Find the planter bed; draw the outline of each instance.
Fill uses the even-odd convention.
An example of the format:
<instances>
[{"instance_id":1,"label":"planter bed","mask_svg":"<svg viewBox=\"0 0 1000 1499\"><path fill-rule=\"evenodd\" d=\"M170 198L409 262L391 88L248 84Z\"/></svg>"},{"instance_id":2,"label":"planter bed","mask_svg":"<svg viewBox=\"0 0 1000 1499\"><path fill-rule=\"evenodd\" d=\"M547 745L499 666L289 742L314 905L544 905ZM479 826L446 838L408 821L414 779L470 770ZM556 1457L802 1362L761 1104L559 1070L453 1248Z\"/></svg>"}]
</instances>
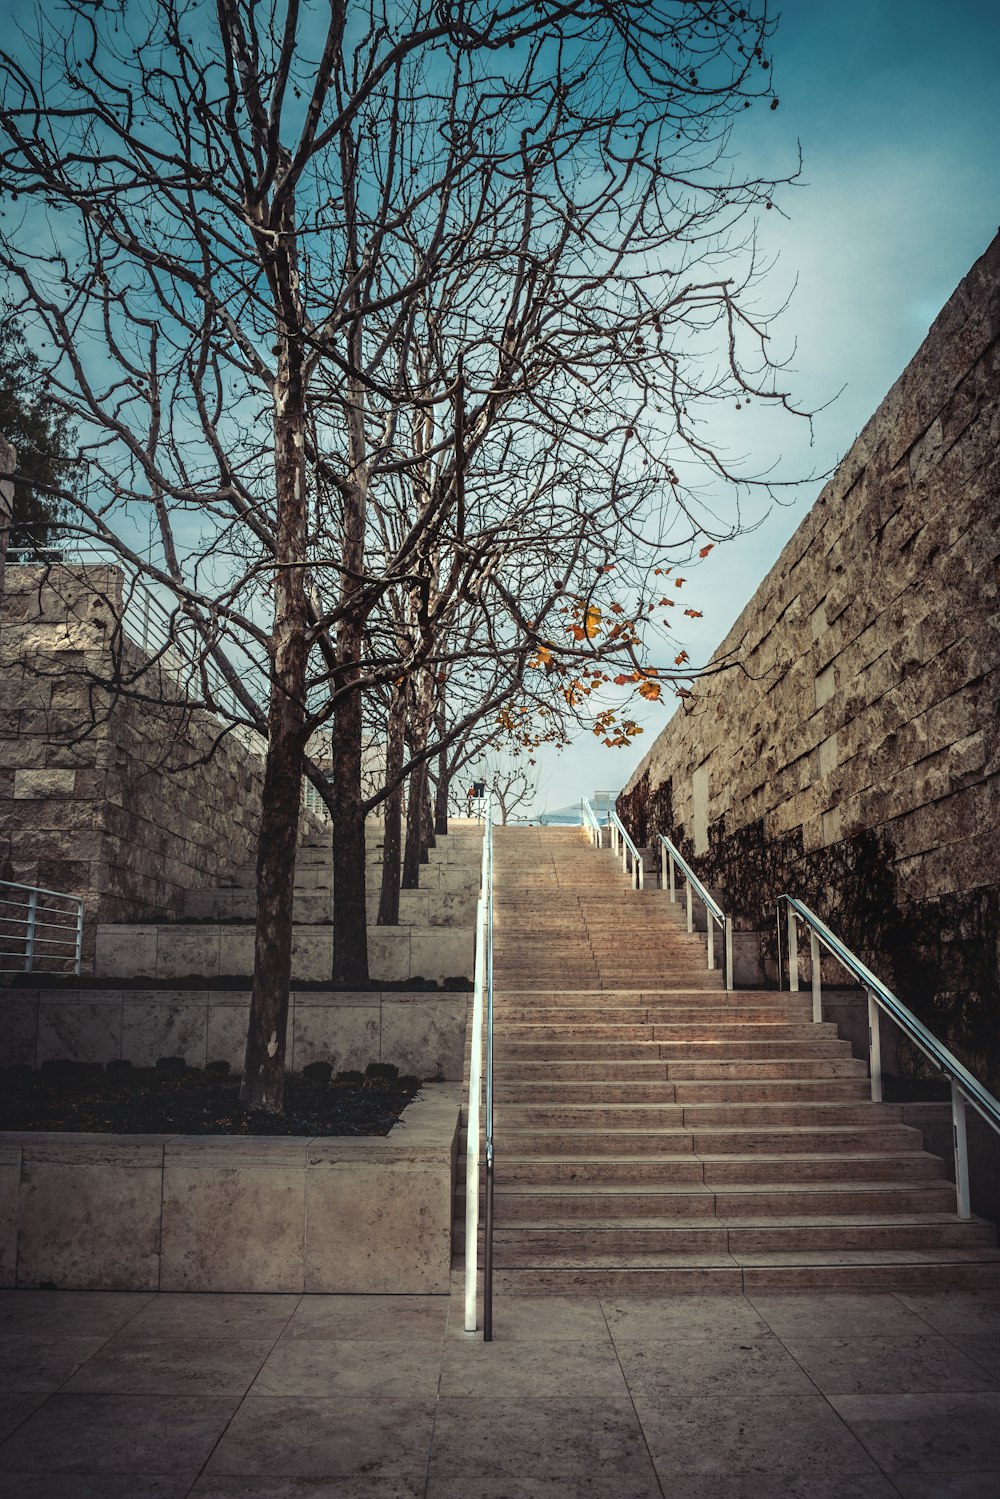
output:
<instances>
[{"instance_id":1,"label":"planter bed","mask_svg":"<svg viewBox=\"0 0 1000 1499\"><path fill-rule=\"evenodd\" d=\"M375 1137L313 1136L287 1137L37 1132L0 1132L0 1286L52 1286L77 1289L266 1292L442 1293L449 1289L452 1201L459 1121L460 1086L426 1085L387 1136Z\"/></svg>"}]
</instances>

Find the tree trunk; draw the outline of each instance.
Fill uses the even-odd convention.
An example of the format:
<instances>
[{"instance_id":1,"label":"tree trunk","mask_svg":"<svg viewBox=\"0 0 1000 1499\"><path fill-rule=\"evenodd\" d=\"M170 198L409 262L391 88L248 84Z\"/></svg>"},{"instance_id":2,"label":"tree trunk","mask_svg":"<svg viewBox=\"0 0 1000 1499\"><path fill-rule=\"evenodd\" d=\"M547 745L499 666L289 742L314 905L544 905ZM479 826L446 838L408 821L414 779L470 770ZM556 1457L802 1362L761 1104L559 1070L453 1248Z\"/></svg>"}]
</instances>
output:
<instances>
[{"instance_id":1,"label":"tree trunk","mask_svg":"<svg viewBox=\"0 0 1000 1499\"><path fill-rule=\"evenodd\" d=\"M429 849L436 846L433 806L430 794L428 770L425 765L423 780L423 788L421 826L420 864L429 864Z\"/></svg>"},{"instance_id":2,"label":"tree trunk","mask_svg":"<svg viewBox=\"0 0 1000 1499\"><path fill-rule=\"evenodd\" d=\"M400 880L402 801L402 782L387 797L384 806L384 835L382 876L377 925L398 925ZM404 762L405 688L394 689L387 722L386 765L385 781L388 785L399 773Z\"/></svg>"},{"instance_id":3,"label":"tree trunk","mask_svg":"<svg viewBox=\"0 0 1000 1499\"><path fill-rule=\"evenodd\" d=\"M409 776L408 783L405 850L402 871L402 889L419 889L419 866L421 862L424 797L426 778L426 764L420 764Z\"/></svg>"},{"instance_id":4,"label":"tree trunk","mask_svg":"<svg viewBox=\"0 0 1000 1499\"><path fill-rule=\"evenodd\" d=\"M447 753L443 751L438 760L438 776L435 794L435 832L439 835L447 835L449 830L448 823L448 815L450 788L447 766Z\"/></svg>"},{"instance_id":5,"label":"tree trunk","mask_svg":"<svg viewBox=\"0 0 1000 1499\"><path fill-rule=\"evenodd\" d=\"M298 335L297 274L290 232L273 255L273 277L278 290L279 344L274 389L274 453L277 523L268 738L257 862L257 906L253 984L241 1090L242 1106L279 1114L282 1108L289 991L292 977L293 896L305 734L307 596L303 564L307 554L307 492L304 457L305 409L302 348ZM290 230L294 210L288 205L284 227Z\"/></svg>"},{"instance_id":6,"label":"tree trunk","mask_svg":"<svg viewBox=\"0 0 1000 1499\"><path fill-rule=\"evenodd\" d=\"M438 772L435 793L434 816L434 830L437 835L448 835L448 804L449 792L448 755L446 750L442 750L438 757ZM446 731L446 707L445 702L446 684L442 681L439 686L435 717L435 723L438 740L443 743Z\"/></svg>"},{"instance_id":7,"label":"tree trunk","mask_svg":"<svg viewBox=\"0 0 1000 1499\"><path fill-rule=\"evenodd\" d=\"M337 988L367 987L369 976L367 940L365 821L361 785L362 763L362 705L360 692L354 689L341 697L333 716L332 742L333 754L333 983ZM342 652L351 648L341 633Z\"/></svg>"},{"instance_id":8,"label":"tree trunk","mask_svg":"<svg viewBox=\"0 0 1000 1499\"><path fill-rule=\"evenodd\" d=\"M283 1106L284 1067L291 972L293 897L302 768L301 712L276 684L272 689L269 735L257 860L257 905L253 985L240 1099L245 1108L280 1113Z\"/></svg>"}]
</instances>

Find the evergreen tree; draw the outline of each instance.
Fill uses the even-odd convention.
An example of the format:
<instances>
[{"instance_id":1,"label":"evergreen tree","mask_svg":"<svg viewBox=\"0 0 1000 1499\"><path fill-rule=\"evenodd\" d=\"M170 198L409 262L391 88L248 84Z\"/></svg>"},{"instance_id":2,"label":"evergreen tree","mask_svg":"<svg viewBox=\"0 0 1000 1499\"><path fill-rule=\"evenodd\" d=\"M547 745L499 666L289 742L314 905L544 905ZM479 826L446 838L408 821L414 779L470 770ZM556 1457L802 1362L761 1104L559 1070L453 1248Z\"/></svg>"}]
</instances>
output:
<instances>
[{"instance_id":1,"label":"evergreen tree","mask_svg":"<svg viewBox=\"0 0 1000 1499\"><path fill-rule=\"evenodd\" d=\"M13 508L7 552L8 561L29 561L47 549L58 536L60 523L65 519L66 505L52 491L71 487L76 467L72 454L75 432L68 419L48 395L45 375L38 357L28 346L22 329L14 316L9 314L0 319L0 434L17 450Z\"/></svg>"}]
</instances>

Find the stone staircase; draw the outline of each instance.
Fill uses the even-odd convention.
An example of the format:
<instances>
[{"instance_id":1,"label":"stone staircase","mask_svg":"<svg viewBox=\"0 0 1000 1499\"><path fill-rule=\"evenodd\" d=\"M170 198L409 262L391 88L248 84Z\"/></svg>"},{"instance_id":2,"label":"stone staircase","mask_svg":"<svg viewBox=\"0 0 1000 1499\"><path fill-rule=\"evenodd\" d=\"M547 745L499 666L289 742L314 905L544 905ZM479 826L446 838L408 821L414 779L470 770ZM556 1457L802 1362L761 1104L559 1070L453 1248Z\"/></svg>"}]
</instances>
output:
<instances>
[{"instance_id":1,"label":"stone staircase","mask_svg":"<svg viewBox=\"0 0 1000 1499\"><path fill-rule=\"evenodd\" d=\"M903 1123L901 1106L871 1103L867 1070L832 1025L812 1022L810 997L763 990L723 991L720 974L706 971L704 937L687 933L680 912L660 890L633 891L612 854L593 850L579 829L495 830L495 1289L593 1294L664 1291L1000 1285L996 1227L981 1220L960 1221L942 1159L924 1152L921 1133ZM456 1269L462 1264L464 1207L459 1190Z\"/></svg>"}]
</instances>

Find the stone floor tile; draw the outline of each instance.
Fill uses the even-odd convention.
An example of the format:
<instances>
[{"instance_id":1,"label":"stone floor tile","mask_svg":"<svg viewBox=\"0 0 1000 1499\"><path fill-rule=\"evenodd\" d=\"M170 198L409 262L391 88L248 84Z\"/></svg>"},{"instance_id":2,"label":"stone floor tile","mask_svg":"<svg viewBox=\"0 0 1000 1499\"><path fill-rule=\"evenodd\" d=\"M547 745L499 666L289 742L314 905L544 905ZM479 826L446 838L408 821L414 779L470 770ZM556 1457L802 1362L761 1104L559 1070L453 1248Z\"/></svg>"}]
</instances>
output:
<instances>
[{"instance_id":1,"label":"stone floor tile","mask_svg":"<svg viewBox=\"0 0 1000 1499\"><path fill-rule=\"evenodd\" d=\"M248 1394L212 1455L206 1471L214 1477L225 1475L251 1475L331 1479L357 1477L423 1483L434 1420L434 1401L351 1398L277 1398Z\"/></svg>"},{"instance_id":2,"label":"stone floor tile","mask_svg":"<svg viewBox=\"0 0 1000 1499\"><path fill-rule=\"evenodd\" d=\"M903 1394L830 1396L831 1404L887 1473L922 1471L926 1473L969 1472L1000 1469L1000 1393L955 1393L947 1394Z\"/></svg>"},{"instance_id":3,"label":"stone floor tile","mask_svg":"<svg viewBox=\"0 0 1000 1499\"><path fill-rule=\"evenodd\" d=\"M254 1383L253 1394L267 1396L398 1398L434 1398L437 1393L443 1354L443 1341L397 1342L302 1338L280 1340L267 1358Z\"/></svg>"},{"instance_id":4,"label":"stone floor tile","mask_svg":"<svg viewBox=\"0 0 1000 1499\"><path fill-rule=\"evenodd\" d=\"M63 1291L15 1290L0 1300L0 1334L65 1337L110 1337L128 1323L153 1300L154 1292Z\"/></svg>"},{"instance_id":5,"label":"stone floor tile","mask_svg":"<svg viewBox=\"0 0 1000 1499\"><path fill-rule=\"evenodd\" d=\"M509 1400L502 1396L440 1399L429 1472L427 1499L579 1499L587 1495L597 1499L660 1499L660 1490L631 1404L627 1399L583 1398Z\"/></svg>"},{"instance_id":6,"label":"stone floor tile","mask_svg":"<svg viewBox=\"0 0 1000 1499\"><path fill-rule=\"evenodd\" d=\"M634 1397L652 1399L704 1392L720 1399L789 1396L813 1396L817 1392L813 1383L775 1337L741 1343L732 1339L688 1340L670 1345L660 1341L647 1343L616 1341L616 1347L628 1387Z\"/></svg>"},{"instance_id":7,"label":"stone floor tile","mask_svg":"<svg viewBox=\"0 0 1000 1499\"><path fill-rule=\"evenodd\" d=\"M693 1295L680 1294L646 1298L640 1297L605 1298L601 1303L614 1341L697 1339L734 1338L745 1340L752 1337L769 1335L768 1325L745 1297L730 1295Z\"/></svg>"},{"instance_id":8,"label":"stone floor tile","mask_svg":"<svg viewBox=\"0 0 1000 1499\"><path fill-rule=\"evenodd\" d=\"M1000 1380L1000 1338L995 1334L969 1335L951 1335L948 1340L964 1354L996 1378Z\"/></svg>"},{"instance_id":9,"label":"stone floor tile","mask_svg":"<svg viewBox=\"0 0 1000 1499\"><path fill-rule=\"evenodd\" d=\"M52 1396L0 1446L0 1471L21 1472L189 1474L193 1481L234 1412L236 1401L190 1397L151 1397L135 1395L99 1395L58 1393Z\"/></svg>"},{"instance_id":10,"label":"stone floor tile","mask_svg":"<svg viewBox=\"0 0 1000 1499\"><path fill-rule=\"evenodd\" d=\"M536 1342L486 1343L479 1341L462 1342L447 1340L441 1379L441 1398L491 1395L498 1399L514 1400L551 1399L555 1397L626 1397L627 1389L618 1360L611 1343Z\"/></svg>"},{"instance_id":11,"label":"stone floor tile","mask_svg":"<svg viewBox=\"0 0 1000 1499\"><path fill-rule=\"evenodd\" d=\"M27 1393L38 1391L49 1393L59 1388L106 1343L105 1337L67 1337L0 1334L0 1392Z\"/></svg>"},{"instance_id":12,"label":"stone floor tile","mask_svg":"<svg viewBox=\"0 0 1000 1499\"><path fill-rule=\"evenodd\" d=\"M93 1474L13 1473L0 1476L0 1499L185 1499L190 1490L190 1477L173 1475Z\"/></svg>"},{"instance_id":13,"label":"stone floor tile","mask_svg":"<svg viewBox=\"0 0 1000 1499\"><path fill-rule=\"evenodd\" d=\"M658 1474L666 1486L674 1472L741 1474L754 1472L792 1476L814 1472L876 1475L878 1471L870 1455L822 1396L732 1399L721 1401L708 1394L692 1398L676 1397L671 1400L635 1397L636 1409Z\"/></svg>"},{"instance_id":14,"label":"stone floor tile","mask_svg":"<svg viewBox=\"0 0 1000 1499\"><path fill-rule=\"evenodd\" d=\"M0 1444L36 1411L48 1397L45 1392L39 1391L31 1393L5 1393L0 1404ZM0 1459L0 1472L4 1463Z\"/></svg>"},{"instance_id":15,"label":"stone floor tile","mask_svg":"<svg viewBox=\"0 0 1000 1499\"><path fill-rule=\"evenodd\" d=\"M192 1336L247 1339L278 1336L297 1307L300 1297L296 1294L209 1293L165 1293L156 1296L143 1308L130 1325L129 1331L136 1338L171 1336Z\"/></svg>"},{"instance_id":16,"label":"stone floor tile","mask_svg":"<svg viewBox=\"0 0 1000 1499\"><path fill-rule=\"evenodd\" d=\"M557 1341L598 1342L609 1340L608 1329L600 1301L596 1298L512 1296L503 1295L494 1297L493 1312L493 1338L495 1342L514 1341ZM482 1339L483 1316L481 1299L477 1306L478 1331L473 1335L465 1331L463 1321L464 1306L461 1297L455 1297L447 1335L463 1340Z\"/></svg>"},{"instance_id":17,"label":"stone floor tile","mask_svg":"<svg viewBox=\"0 0 1000 1499\"><path fill-rule=\"evenodd\" d=\"M749 1301L772 1330L781 1338L861 1337L882 1334L888 1336L926 1333L926 1325L890 1292L801 1292L750 1294Z\"/></svg>"},{"instance_id":18,"label":"stone floor tile","mask_svg":"<svg viewBox=\"0 0 1000 1499\"><path fill-rule=\"evenodd\" d=\"M787 1338L784 1345L824 1394L984 1391L1000 1389L1000 1382L946 1338L930 1334L923 1336L805 1339ZM1000 1373L1000 1351L996 1364Z\"/></svg>"},{"instance_id":19,"label":"stone floor tile","mask_svg":"<svg viewBox=\"0 0 1000 1499\"><path fill-rule=\"evenodd\" d=\"M758 1471L747 1473L671 1473L663 1485L670 1499L899 1499L899 1491L888 1478L876 1472L860 1474L826 1474L811 1472L782 1475L769 1472L765 1475Z\"/></svg>"},{"instance_id":20,"label":"stone floor tile","mask_svg":"<svg viewBox=\"0 0 1000 1499\"><path fill-rule=\"evenodd\" d=\"M208 1474L202 1476L190 1491L190 1499L423 1499L425 1487L425 1474L421 1471L419 1475L397 1477L361 1474L343 1477L319 1478L229 1476Z\"/></svg>"},{"instance_id":21,"label":"stone floor tile","mask_svg":"<svg viewBox=\"0 0 1000 1499\"><path fill-rule=\"evenodd\" d=\"M1000 1291L955 1290L938 1292L933 1294L901 1293L898 1298L904 1305L925 1320L937 1331L946 1335L980 1335L991 1334L1000 1339Z\"/></svg>"},{"instance_id":22,"label":"stone floor tile","mask_svg":"<svg viewBox=\"0 0 1000 1499\"><path fill-rule=\"evenodd\" d=\"M133 1338L127 1328L77 1371L64 1388L71 1393L158 1395L197 1395L238 1398L247 1392L273 1346L273 1339L222 1339L189 1337Z\"/></svg>"},{"instance_id":23,"label":"stone floor tile","mask_svg":"<svg viewBox=\"0 0 1000 1499\"><path fill-rule=\"evenodd\" d=\"M920 1475L906 1474L893 1474L893 1482L902 1499L996 1499L1000 1492L1000 1469L989 1472L950 1474L937 1473Z\"/></svg>"},{"instance_id":24,"label":"stone floor tile","mask_svg":"<svg viewBox=\"0 0 1000 1499\"><path fill-rule=\"evenodd\" d=\"M411 1295L381 1296L320 1294L303 1296L288 1322L282 1340L316 1338L358 1339L367 1342L386 1340L426 1341L443 1338L449 1314L450 1297L443 1295L431 1296Z\"/></svg>"}]
</instances>

